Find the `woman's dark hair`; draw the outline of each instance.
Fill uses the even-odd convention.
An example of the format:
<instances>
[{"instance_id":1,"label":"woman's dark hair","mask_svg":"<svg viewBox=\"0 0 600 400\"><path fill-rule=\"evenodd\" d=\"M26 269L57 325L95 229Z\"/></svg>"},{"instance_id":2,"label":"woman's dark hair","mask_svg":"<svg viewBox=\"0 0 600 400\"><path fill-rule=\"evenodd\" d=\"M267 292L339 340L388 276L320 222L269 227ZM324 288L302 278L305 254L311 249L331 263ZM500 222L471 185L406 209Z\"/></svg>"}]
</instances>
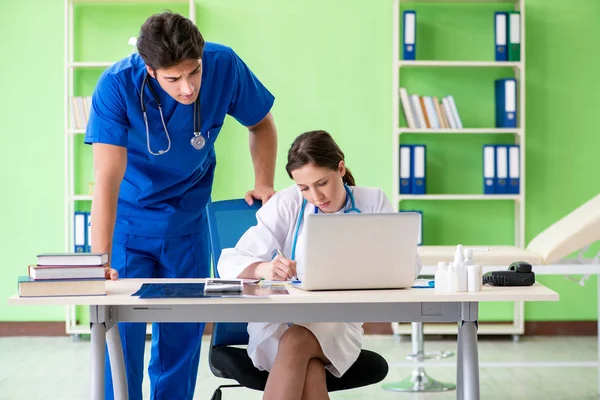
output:
<instances>
[{"instance_id":1,"label":"woman's dark hair","mask_svg":"<svg viewBox=\"0 0 600 400\"><path fill-rule=\"evenodd\" d=\"M138 52L146 64L146 65L155 70L161 68L169 68L178 64L186 60L195 59L201 59L205 42L199 30L190 20L179 14L166 11L161 13L153 15L146 20L142 26L137 41Z\"/></svg>"},{"instance_id":2,"label":"woman's dark hair","mask_svg":"<svg viewBox=\"0 0 600 400\"><path fill-rule=\"evenodd\" d=\"M328 132L321 130L316 130L303 133L295 139L288 153L288 161L286 166L286 170L290 178L292 178L291 172L310 163L312 163L319 167L326 168L337 171L340 161L344 161L344 154L332 137ZM346 166L346 171L343 177L343 182L350 186L355 186L355 179L350 171Z\"/></svg>"}]
</instances>

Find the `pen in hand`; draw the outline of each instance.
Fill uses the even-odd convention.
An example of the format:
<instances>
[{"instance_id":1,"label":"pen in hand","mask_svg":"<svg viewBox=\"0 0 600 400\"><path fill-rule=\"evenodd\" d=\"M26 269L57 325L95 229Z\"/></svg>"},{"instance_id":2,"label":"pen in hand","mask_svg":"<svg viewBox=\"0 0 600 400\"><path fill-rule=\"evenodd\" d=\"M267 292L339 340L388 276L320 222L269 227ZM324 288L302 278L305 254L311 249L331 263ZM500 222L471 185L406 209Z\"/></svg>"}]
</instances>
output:
<instances>
[{"instance_id":1,"label":"pen in hand","mask_svg":"<svg viewBox=\"0 0 600 400\"><path fill-rule=\"evenodd\" d=\"M278 249L276 251L278 255L282 257L282 258L286 258L285 257L281 251L282 250ZM293 280L297 280L297 276L293 275L291 279Z\"/></svg>"}]
</instances>

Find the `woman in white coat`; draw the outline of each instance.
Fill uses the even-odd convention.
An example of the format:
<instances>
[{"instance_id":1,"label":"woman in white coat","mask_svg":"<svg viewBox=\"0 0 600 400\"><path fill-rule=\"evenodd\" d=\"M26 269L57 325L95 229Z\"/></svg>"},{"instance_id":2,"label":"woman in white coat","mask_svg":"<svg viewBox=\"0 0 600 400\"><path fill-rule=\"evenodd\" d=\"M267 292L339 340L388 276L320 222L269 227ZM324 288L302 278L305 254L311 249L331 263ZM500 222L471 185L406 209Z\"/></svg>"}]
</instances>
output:
<instances>
[{"instance_id":1,"label":"woman in white coat","mask_svg":"<svg viewBox=\"0 0 600 400\"><path fill-rule=\"evenodd\" d=\"M302 251L304 241L303 229L305 216L315 213L338 213L351 212L374 213L390 213L395 212L383 191L376 188L356 187L353 176L345 166L344 154L326 131L311 131L300 135L294 142L289 150L286 170L296 184L275 194L257 213L257 225L248 230L233 249L224 249L218 263L219 275L224 278L242 278L276 280L285 280L297 276L302 279L303 268ZM363 332L362 323L305 323L297 324L275 323L249 323L248 327L249 337L248 354L257 368L270 372L264 393L264 399L329 399L326 384L326 371L340 378L357 359L361 350ZM415 263L415 278L421 269L420 260ZM278 250L284 255L276 255Z\"/></svg>"}]
</instances>

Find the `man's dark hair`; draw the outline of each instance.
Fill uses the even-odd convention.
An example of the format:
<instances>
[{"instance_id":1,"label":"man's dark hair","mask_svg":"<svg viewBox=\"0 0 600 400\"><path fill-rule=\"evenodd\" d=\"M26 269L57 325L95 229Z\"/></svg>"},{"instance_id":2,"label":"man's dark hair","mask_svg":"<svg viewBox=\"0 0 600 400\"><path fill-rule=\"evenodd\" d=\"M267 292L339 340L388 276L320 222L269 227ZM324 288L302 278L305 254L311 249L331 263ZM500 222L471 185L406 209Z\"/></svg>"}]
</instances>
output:
<instances>
[{"instance_id":1,"label":"man's dark hair","mask_svg":"<svg viewBox=\"0 0 600 400\"><path fill-rule=\"evenodd\" d=\"M138 52L146 64L152 69L169 68L178 64L186 60L195 59L201 59L205 42L198 28L187 18L179 14L170 11L166 11L161 13L153 15L146 20L142 26L137 41Z\"/></svg>"}]
</instances>

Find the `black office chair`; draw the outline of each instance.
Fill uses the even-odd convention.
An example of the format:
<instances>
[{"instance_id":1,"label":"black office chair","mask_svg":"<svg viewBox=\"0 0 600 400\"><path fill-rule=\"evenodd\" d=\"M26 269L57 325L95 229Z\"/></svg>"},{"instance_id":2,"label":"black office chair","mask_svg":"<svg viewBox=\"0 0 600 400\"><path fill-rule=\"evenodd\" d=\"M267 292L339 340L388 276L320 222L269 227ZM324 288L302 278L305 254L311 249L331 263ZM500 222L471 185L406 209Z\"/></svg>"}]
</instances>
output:
<instances>
[{"instance_id":1,"label":"black office chair","mask_svg":"<svg viewBox=\"0 0 600 400\"><path fill-rule=\"evenodd\" d=\"M268 372L256 369L247 353L247 349L232 346L248 345L247 323L214 323L209 352L209 366L213 374L217 377L236 380L238 384L219 386L212 395L212 400L222 400L222 388L229 387L245 387L260 391L264 390L268 376ZM216 266L223 248L235 247L239 239L247 229L256 224L256 211L262 206L258 201L252 206L248 206L244 199L212 202L207 205L207 211L214 270L214 275L218 277ZM361 387L380 382L385 378L388 372L388 365L385 359L377 353L362 349L358 359L342 377L337 378L327 372L326 377L327 387L329 392Z\"/></svg>"}]
</instances>

